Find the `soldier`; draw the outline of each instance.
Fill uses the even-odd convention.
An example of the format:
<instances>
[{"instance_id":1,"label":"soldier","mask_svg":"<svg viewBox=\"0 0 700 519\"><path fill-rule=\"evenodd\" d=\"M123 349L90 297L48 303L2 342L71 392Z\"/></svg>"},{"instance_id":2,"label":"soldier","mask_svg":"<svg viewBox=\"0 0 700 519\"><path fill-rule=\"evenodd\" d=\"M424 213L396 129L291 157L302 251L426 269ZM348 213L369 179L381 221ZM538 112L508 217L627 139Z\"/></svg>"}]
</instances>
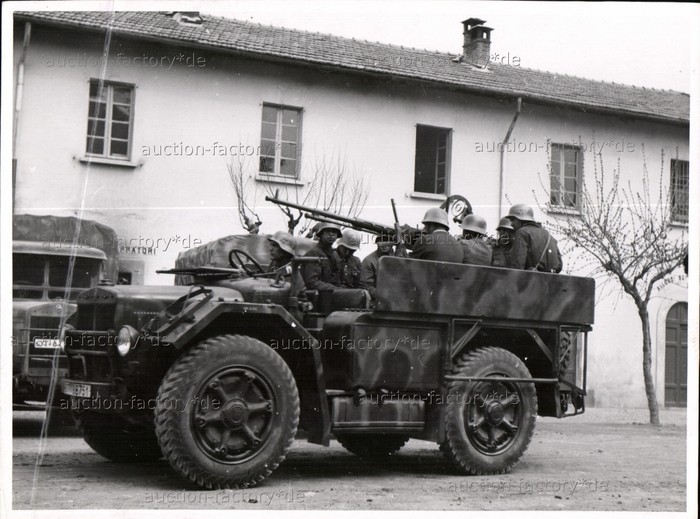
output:
<instances>
[{"instance_id":1,"label":"soldier","mask_svg":"<svg viewBox=\"0 0 700 519\"><path fill-rule=\"evenodd\" d=\"M342 233L341 237L336 240L335 245L339 263L339 274L341 287L346 288L357 288L366 289L366 285L362 272L361 263L359 259L354 256L355 251L359 249L360 243L360 234L356 231L352 229L344 229Z\"/></svg>"},{"instance_id":2,"label":"soldier","mask_svg":"<svg viewBox=\"0 0 700 519\"><path fill-rule=\"evenodd\" d=\"M372 298L374 299L376 295L376 291L377 275L379 259L384 256L393 255L393 248L395 241L388 237L377 234L375 241L377 249L366 257L361 264L363 277Z\"/></svg>"},{"instance_id":3,"label":"soldier","mask_svg":"<svg viewBox=\"0 0 700 519\"><path fill-rule=\"evenodd\" d=\"M317 244L305 254L305 257L317 257L321 258L321 262L304 265L302 272L305 285L308 290L331 290L340 287L339 266L339 260L332 247L335 242L341 235L340 227L332 223L321 223L316 232L318 240Z\"/></svg>"},{"instance_id":4,"label":"soldier","mask_svg":"<svg viewBox=\"0 0 700 519\"><path fill-rule=\"evenodd\" d=\"M561 256L556 239L552 237L548 231L544 229L540 223L534 221L534 213L530 206L523 204L516 204L510 208L509 214L506 216L511 222L515 231L513 239L513 244L510 255L509 266L516 269L534 270L559 273L562 269L563 265Z\"/></svg>"},{"instance_id":5,"label":"soldier","mask_svg":"<svg viewBox=\"0 0 700 519\"><path fill-rule=\"evenodd\" d=\"M293 236L287 232L279 231L268 238L268 243L271 260L270 264L268 268L268 272L273 272L289 264L294 256L295 241Z\"/></svg>"},{"instance_id":6,"label":"soldier","mask_svg":"<svg viewBox=\"0 0 700 519\"><path fill-rule=\"evenodd\" d=\"M496 243L494 244L492 254L492 266L499 267L508 267L509 263L510 253L512 249L513 239L515 231L510 221L507 217L503 217L499 222L499 226L497 227L498 239Z\"/></svg>"},{"instance_id":7,"label":"soldier","mask_svg":"<svg viewBox=\"0 0 700 519\"><path fill-rule=\"evenodd\" d=\"M491 266L492 256L492 250L484 240L486 233L487 226L485 218L472 214L465 217L461 223L463 234L461 242L463 250L463 259L461 263L475 265Z\"/></svg>"},{"instance_id":8,"label":"soldier","mask_svg":"<svg viewBox=\"0 0 700 519\"><path fill-rule=\"evenodd\" d=\"M453 236L449 234L449 225L447 212L439 208L431 208L426 212L422 222L424 225L424 233L415 240L410 257L416 259L420 259L458 263L462 263L463 255L462 247Z\"/></svg>"}]
</instances>

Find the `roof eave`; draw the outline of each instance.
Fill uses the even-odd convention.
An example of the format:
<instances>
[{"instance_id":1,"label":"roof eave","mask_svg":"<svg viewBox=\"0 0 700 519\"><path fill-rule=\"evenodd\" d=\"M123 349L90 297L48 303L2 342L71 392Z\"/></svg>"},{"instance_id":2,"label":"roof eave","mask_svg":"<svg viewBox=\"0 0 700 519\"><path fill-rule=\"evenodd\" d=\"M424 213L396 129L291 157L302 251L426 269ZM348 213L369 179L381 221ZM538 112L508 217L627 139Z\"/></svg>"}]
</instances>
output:
<instances>
[{"instance_id":1,"label":"roof eave","mask_svg":"<svg viewBox=\"0 0 700 519\"><path fill-rule=\"evenodd\" d=\"M455 82L434 80L378 70L372 70L362 66L351 66L291 57L273 53L255 52L209 44L204 44L190 40L143 34L121 29L112 29L121 36L139 40L176 45L231 54L254 59L262 59L273 62L331 70L346 73L350 72L371 77L394 77L413 82L425 83L438 87L479 94L489 97L510 98L515 99L519 98L540 104L569 107L579 111L638 118L666 124L689 126L689 118L676 118L632 110L627 110L584 103L578 103L525 92L491 88L480 88ZM23 20L71 29L78 27L93 32L105 32L107 28L76 22L67 22L34 17L30 15L16 14L14 20Z\"/></svg>"}]
</instances>

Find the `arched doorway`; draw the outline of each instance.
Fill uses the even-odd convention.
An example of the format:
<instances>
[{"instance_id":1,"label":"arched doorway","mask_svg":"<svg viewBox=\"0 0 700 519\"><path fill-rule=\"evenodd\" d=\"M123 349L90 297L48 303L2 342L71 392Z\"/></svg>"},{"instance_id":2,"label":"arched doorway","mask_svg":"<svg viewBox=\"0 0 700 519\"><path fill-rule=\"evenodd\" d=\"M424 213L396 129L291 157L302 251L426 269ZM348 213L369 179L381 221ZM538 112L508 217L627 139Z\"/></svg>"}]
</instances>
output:
<instances>
[{"instance_id":1,"label":"arched doorway","mask_svg":"<svg viewBox=\"0 0 700 519\"><path fill-rule=\"evenodd\" d=\"M665 406L687 407L687 362L688 308L687 303L676 303L670 309L666 318L665 351Z\"/></svg>"}]
</instances>

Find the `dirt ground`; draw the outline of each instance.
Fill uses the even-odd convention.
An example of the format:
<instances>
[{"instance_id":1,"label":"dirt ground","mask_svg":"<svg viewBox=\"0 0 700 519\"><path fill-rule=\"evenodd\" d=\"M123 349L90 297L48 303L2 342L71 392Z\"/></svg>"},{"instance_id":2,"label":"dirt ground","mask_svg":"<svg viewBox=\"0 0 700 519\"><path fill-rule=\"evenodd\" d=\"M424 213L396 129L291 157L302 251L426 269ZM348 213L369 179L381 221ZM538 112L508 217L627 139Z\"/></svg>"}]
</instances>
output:
<instances>
[{"instance_id":1,"label":"dirt ground","mask_svg":"<svg viewBox=\"0 0 700 519\"><path fill-rule=\"evenodd\" d=\"M662 410L662 426L650 426L646 410L589 409L583 416L563 419L538 418L535 436L522 461L507 476L462 476L451 470L434 444L413 439L390 461L375 464L365 463L347 452L334 440L329 449L297 439L284 464L258 487L245 490L203 491L190 485L175 474L166 461L138 464L112 463L95 454L69 426L55 426L45 441L41 463L37 466L42 413L14 412L12 509L324 509L347 510L373 509L418 510L551 510L640 511L685 511L687 502L686 475L686 410Z\"/></svg>"}]
</instances>

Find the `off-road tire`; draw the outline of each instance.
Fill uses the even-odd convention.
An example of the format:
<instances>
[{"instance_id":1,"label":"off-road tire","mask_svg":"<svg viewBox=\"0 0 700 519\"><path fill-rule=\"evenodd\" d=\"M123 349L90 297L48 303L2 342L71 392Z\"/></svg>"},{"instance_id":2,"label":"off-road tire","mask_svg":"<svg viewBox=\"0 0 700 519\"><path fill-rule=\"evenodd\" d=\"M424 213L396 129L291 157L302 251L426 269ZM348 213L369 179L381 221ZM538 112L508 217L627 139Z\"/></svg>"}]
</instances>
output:
<instances>
[{"instance_id":1,"label":"off-road tire","mask_svg":"<svg viewBox=\"0 0 700 519\"><path fill-rule=\"evenodd\" d=\"M463 473L483 475L508 473L524 454L533 436L537 412L537 400L534 384L467 381L452 381L449 385L446 415L446 439L440 449L453 464ZM452 375L477 377L500 376L516 378L531 378L529 371L521 359L504 349L494 347L484 347L463 355L454 363Z\"/></svg>"},{"instance_id":2,"label":"off-road tire","mask_svg":"<svg viewBox=\"0 0 700 519\"><path fill-rule=\"evenodd\" d=\"M153 428L146 425L136 425L130 423L120 416L111 414L102 414L91 411L80 411L73 414L75 421L86 443L97 453L110 460L117 462L141 462L154 461L163 457Z\"/></svg>"},{"instance_id":3,"label":"off-road tire","mask_svg":"<svg viewBox=\"0 0 700 519\"><path fill-rule=\"evenodd\" d=\"M389 457L399 451L408 441L410 437L403 435L363 434L336 434L336 439L345 449L361 458L370 460L373 459Z\"/></svg>"},{"instance_id":4,"label":"off-road tire","mask_svg":"<svg viewBox=\"0 0 700 519\"><path fill-rule=\"evenodd\" d=\"M243 488L258 484L274 471L284 459L295 437L299 419L299 399L297 387L290 369L278 354L259 340L239 335L225 335L206 339L184 355L171 366L160 385L155 414L156 432L162 451L176 472L200 486L208 489Z\"/></svg>"}]
</instances>

